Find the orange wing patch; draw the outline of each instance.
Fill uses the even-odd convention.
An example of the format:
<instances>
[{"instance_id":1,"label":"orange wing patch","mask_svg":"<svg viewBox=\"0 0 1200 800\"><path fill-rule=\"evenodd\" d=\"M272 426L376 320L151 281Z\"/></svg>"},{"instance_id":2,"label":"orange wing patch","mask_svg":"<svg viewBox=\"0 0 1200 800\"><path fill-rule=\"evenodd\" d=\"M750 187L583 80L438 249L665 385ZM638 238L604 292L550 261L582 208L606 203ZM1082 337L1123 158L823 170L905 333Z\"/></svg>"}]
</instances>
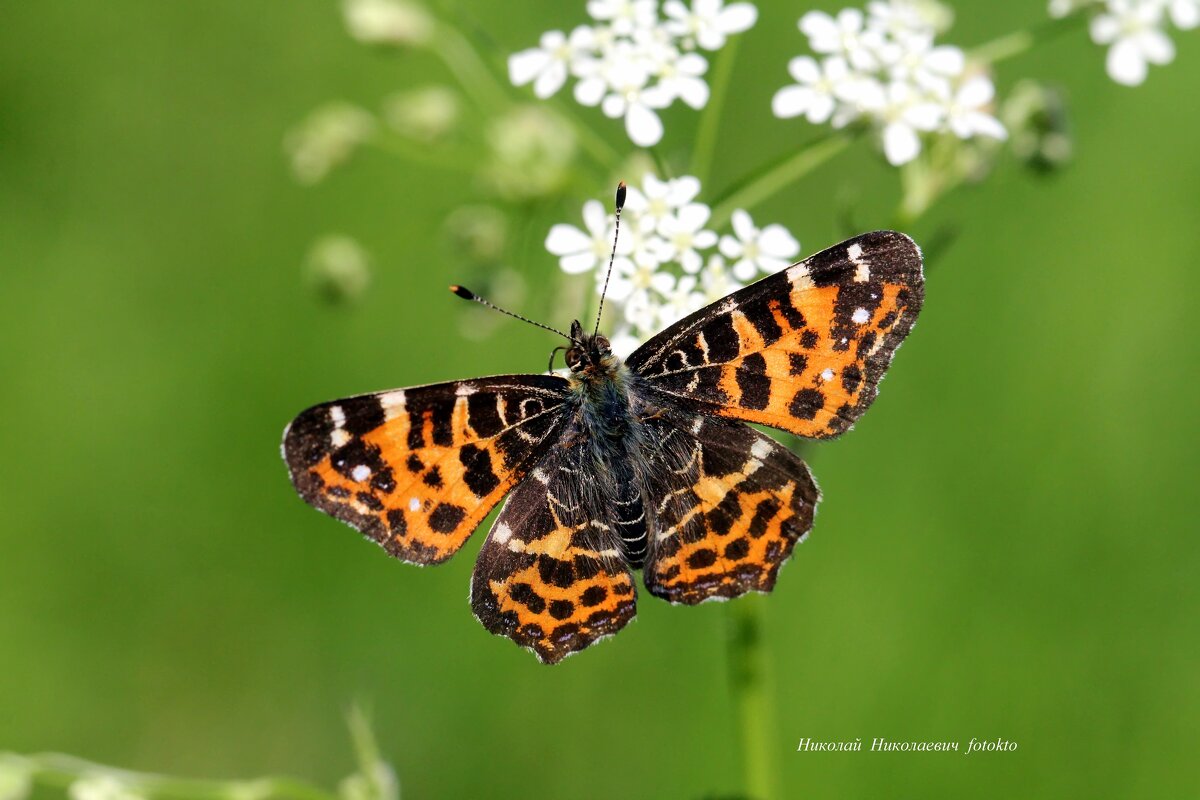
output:
<instances>
[{"instance_id":1,"label":"orange wing patch","mask_svg":"<svg viewBox=\"0 0 1200 800\"><path fill-rule=\"evenodd\" d=\"M631 356L629 365L661 390L699 404L697 411L774 426L805 437L828 438L844 432L869 406L894 353L912 327L924 297L920 253L908 237L892 232L876 232L852 239L731 295L723 302L700 311L658 335Z\"/></svg>"},{"instance_id":2,"label":"orange wing patch","mask_svg":"<svg viewBox=\"0 0 1200 800\"><path fill-rule=\"evenodd\" d=\"M302 413L285 431L283 450L294 485L306 501L363 532L398 558L416 564L437 564L453 555L490 511L548 446L558 428L566 381L552 376L506 376L358 396L316 406Z\"/></svg>"},{"instance_id":3,"label":"orange wing patch","mask_svg":"<svg viewBox=\"0 0 1200 800\"><path fill-rule=\"evenodd\" d=\"M768 592L773 588L779 569L811 527L819 492L806 466L799 458L768 437L745 426L712 420L696 421L692 435L692 454L684 468L676 471L676 485L659 500L652 546L643 577L649 592L675 603L696 604L710 599L735 597L750 591Z\"/></svg>"},{"instance_id":4,"label":"orange wing patch","mask_svg":"<svg viewBox=\"0 0 1200 800\"><path fill-rule=\"evenodd\" d=\"M578 499L578 491L568 483L575 470L562 470L564 455L549 457L510 498L481 549L472 581L472 605L475 615L489 631L502 635L533 651L543 663L555 663L603 638L617 632L635 616L635 590L632 575L616 549L612 531L606 523L588 518L584 506L568 498Z\"/></svg>"}]
</instances>

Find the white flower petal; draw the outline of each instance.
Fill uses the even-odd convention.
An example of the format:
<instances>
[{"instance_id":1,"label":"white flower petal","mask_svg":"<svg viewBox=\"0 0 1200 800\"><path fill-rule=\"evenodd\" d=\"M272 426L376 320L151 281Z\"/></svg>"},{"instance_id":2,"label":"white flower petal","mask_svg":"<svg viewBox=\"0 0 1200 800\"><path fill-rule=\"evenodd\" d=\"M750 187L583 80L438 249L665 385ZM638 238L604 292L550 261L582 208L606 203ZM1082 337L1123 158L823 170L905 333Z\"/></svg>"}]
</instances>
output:
<instances>
[{"instance_id":1,"label":"white flower petal","mask_svg":"<svg viewBox=\"0 0 1200 800\"><path fill-rule=\"evenodd\" d=\"M758 240L761 248L765 255L782 259L790 259L798 255L800 248L799 243L786 228L777 224L770 224L763 229Z\"/></svg>"},{"instance_id":2,"label":"white flower petal","mask_svg":"<svg viewBox=\"0 0 1200 800\"><path fill-rule=\"evenodd\" d=\"M783 119L791 118L805 114L812 106L817 95L813 89L804 86L792 85L778 90L772 99L772 113L777 117Z\"/></svg>"},{"instance_id":3,"label":"white flower petal","mask_svg":"<svg viewBox=\"0 0 1200 800\"><path fill-rule=\"evenodd\" d=\"M690 107L697 110L701 109L707 104L709 97L709 88L706 82L699 78L682 78L677 81L677 88L680 98Z\"/></svg>"},{"instance_id":4,"label":"white flower petal","mask_svg":"<svg viewBox=\"0 0 1200 800\"><path fill-rule=\"evenodd\" d=\"M1152 29L1143 32L1139 38L1138 43L1147 61L1154 64L1163 65L1170 63L1174 59L1175 51L1173 43L1167 35L1160 30Z\"/></svg>"},{"instance_id":5,"label":"white flower petal","mask_svg":"<svg viewBox=\"0 0 1200 800\"><path fill-rule=\"evenodd\" d=\"M754 25L757 20L757 10L753 4L743 2L741 3L734 3L722 10L718 15L716 25L725 35L729 35L744 32Z\"/></svg>"},{"instance_id":6,"label":"white flower petal","mask_svg":"<svg viewBox=\"0 0 1200 800\"><path fill-rule=\"evenodd\" d=\"M560 61L555 61L548 64L546 68L535 80L533 88L535 96L542 99L548 98L557 92L565 83L567 76L566 64Z\"/></svg>"},{"instance_id":7,"label":"white flower petal","mask_svg":"<svg viewBox=\"0 0 1200 800\"><path fill-rule=\"evenodd\" d=\"M578 253L565 256L560 259L560 268L565 272L569 274L579 274L594 268L597 264L597 260L592 253Z\"/></svg>"},{"instance_id":8,"label":"white flower petal","mask_svg":"<svg viewBox=\"0 0 1200 800\"><path fill-rule=\"evenodd\" d=\"M892 166L898 166L913 160L920 152L921 146L919 137L913 128L905 124L896 122L888 125L883 130L883 144L885 156Z\"/></svg>"},{"instance_id":9,"label":"white flower petal","mask_svg":"<svg viewBox=\"0 0 1200 800\"><path fill-rule=\"evenodd\" d=\"M559 256L575 253L590 249L593 240L581 231L573 226L565 224L555 224L550 230L545 241L545 247L551 254Z\"/></svg>"},{"instance_id":10,"label":"white flower petal","mask_svg":"<svg viewBox=\"0 0 1200 800\"><path fill-rule=\"evenodd\" d=\"M754 263L748 259L743 259L736 262L732 265L731 270L735 278L744 283L751 281L757 275L757 269Z\"/></svg>"},{"instance_id":11,"label":"white flower petal","mask_svg":"<svg viewBox=\"0 0 1200 800\"><path fill-rule=\"evenodd\" d=\"M977 76L965 82L956 94L956 101L959 105L970 108L978 108L991 102L994 96L994 86L991 80L982 76Z\"/></svg>"},{"instance_id":12,"label":"white flower petal","mask_svg":"<svg viewBox=\"0 0 1200 800\"><path fill-rule=\"evenodd\" d=\"M1139 85L1145 80L1147 73L1147 64L1142 52L1131 39L1122 39L1115 42L1110 48L1107 54L1106 63L1107 72L1113 80L1124 85L1133 86Z\"/></svg>"},{"instance_id":13,"label":"white flower petal","mask_svg":"<svg viewBox=\"0 0 1200 800\"><path fill-rule=\"evenodd\" d=\"M541 72L550 61L550 57L543 51L535 48L521 51L510 56L508 60L508 65L510 81L516 86L520 86L530 82Z\"/></svg>"},{"instance_id":14,"label":"white flower petal","mask_svg":"<svg viewBox=\"0 0 1200 800\"><path fill-rule=\"evenodd\" d=\"M661 120L655 112L645 105L639 103L635 103L630 105L625 117L626 130L632 142L640 147L650 147L659 142L663 134L663 126Z\"/></svg>"},{"instance_id":15,"label":"white flower petal","mask_svg":"<svg viewBox=\"0 0 1200 800\"><path fill-rule=\"evenodd\" d=\"M707 222L711 214L709 207L700 203L690 203L678 209L677 218L682 228L692 231L697 231Z\"/></svg>"},{"instance_id":16,"label":"white flower petal","mask_svg":"<svg viewBox=\"0 0 1200 800\"><path fill-rule=\"evenodd\" d=\"M815 59L809 56L799 56L790 60L788 64L788 73L800 84L813 84L821 79L821 71Z\"/></svg>"},{"instance_id":17,"label":"white flower petal","mask_svg":"<svg viewBox=\"0 0 1200 800\"><path fill-rule=\"evenodd\" d=\"M742 209L736 209L731 216L731 224L735 233L740 240L744 242L755 238L759 232L753 223L752 218L748 212Z\"/></svg>"},{"instance_id":18,"label":"white flower petal","mask_svg":"<svg viewBox=\"0 0 1200 800\"><path fill-rule=\"evenodd\" d=\"M589 107L593 107L601 103L607 90L607 86L604 80L598 77L590 77L578 81L574 87L574 97L579 104Z\"/></svg>"}]
</instances>

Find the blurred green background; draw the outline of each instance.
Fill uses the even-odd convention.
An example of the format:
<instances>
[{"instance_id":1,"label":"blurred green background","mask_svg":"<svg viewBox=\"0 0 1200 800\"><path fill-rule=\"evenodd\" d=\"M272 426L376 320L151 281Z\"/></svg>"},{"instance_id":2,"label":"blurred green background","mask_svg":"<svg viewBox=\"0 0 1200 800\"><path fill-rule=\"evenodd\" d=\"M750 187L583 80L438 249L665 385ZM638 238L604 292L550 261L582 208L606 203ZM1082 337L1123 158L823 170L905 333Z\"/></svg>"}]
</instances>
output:
<instances>
[{"instance_id":1,"label":"blurred green background","mask_svg":"<svg viewBox=\"0 0 1200 800\"><path fill-rule=\"evenodd\" d=\"M463 308L444 289L458 274L438 229L451 211L480 197L471 177L369 151L316 188L299 188L288 175L281 136L322 101L341 97L372 108L391 91L449 78L430 55L382 53L352 42L326 0L165 2L6 3L0 28L0 415L0 750L58 750L134 768L208 777L289 773L331 786L353 763L342 715L356 698L371 705L385 755L395 763L406 797L682 797L737 792L739 755L726 683L723 607L674 608L644 595L639 620L615 639L551 669L480 627L465 601L478 535L461 556L436 570L405 567L295 497L277 453L282 426L305 405L351 393L481 374L542 370L552 339L514 321L480 342L461 337ZM1195 488L1197 338L1187 328L1200 292L1200 105L1200 37L1175 34L1179 57L1137 89L1120 88L1103 74L1103 52L1080 31L1000 67L1000 92L1027 76L1066 87L1076 136L1076 162L1048 181L1005 163L983 185L954 194L911 231L920 241L948 222L962 234L931 267L926 308L872 412L845 439L809 451L825 496L815 529L764 604L784 796L1183 797L1196 792L1200 699ZM760 19L741 49L710 190L816 132L768 115L788 58L806 49L793 24L808 4L759 2ZM898 192L894 173L862 142L755 211L755 219L786 223L810 253L841 238L837 208L850 197L859 228L886 226ZM356 307L328 307L303 283L301 265L312 239L332 231L357 236L374 256L373 286ZM531 47L543 30L584 22L582 5L539 0L520 4L462 3L503 49ZM993 755L794 753L803 736L824 740L1009 738L1020 750ZM948 41L968 47L1046 18L1042 0L960 2ZM557 273L554 260L536 245L553 221L576 221L585 196L608 197L600 184L527 215L528 261L514 265L535 287ZM696 114L668 113L665 152L686 154ZM545 290L535 290L523 309L565 326L573 309L548 311ZM618 124L577 109L614 147L630 149Z\"/></svg>"}]
</instances>

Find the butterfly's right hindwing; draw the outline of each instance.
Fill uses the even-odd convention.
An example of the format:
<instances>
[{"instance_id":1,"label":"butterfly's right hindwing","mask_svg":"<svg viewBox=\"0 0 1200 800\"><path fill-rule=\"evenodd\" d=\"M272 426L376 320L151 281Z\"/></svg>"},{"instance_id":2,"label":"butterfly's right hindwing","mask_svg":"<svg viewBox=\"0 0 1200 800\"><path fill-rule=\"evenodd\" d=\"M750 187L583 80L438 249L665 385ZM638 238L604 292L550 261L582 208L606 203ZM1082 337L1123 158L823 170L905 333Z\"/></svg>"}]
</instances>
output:
<instances>
[{"instance_id":1,"label":"butterfly's right hindwing","mask_svg":"<svg viewBox=\"0 0 1200 800\"><path fill-rule=\"evenodd\" d=\"M561 427L567 382L557 376L515 375L439 384L357 396L315 406L300 414L284 431L283 452L294 486L305 501L366 534L399 559L418 564L440 563L455 553L487 514L545 452Z\"/></svg>"}]
</instances>

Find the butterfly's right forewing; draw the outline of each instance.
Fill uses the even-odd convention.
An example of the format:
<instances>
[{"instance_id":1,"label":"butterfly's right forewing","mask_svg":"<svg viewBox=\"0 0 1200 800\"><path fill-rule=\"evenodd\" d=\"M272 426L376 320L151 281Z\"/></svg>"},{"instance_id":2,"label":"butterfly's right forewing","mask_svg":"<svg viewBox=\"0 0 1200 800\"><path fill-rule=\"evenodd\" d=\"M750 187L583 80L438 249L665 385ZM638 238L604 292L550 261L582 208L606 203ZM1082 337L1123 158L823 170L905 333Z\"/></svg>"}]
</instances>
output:
<instances>
[{"instance_id":1,"label":"butterfly's right forewing","mask_svg":"<svg viewBox=\"0 0 1200 800\"><path fill-rule=\"evenodd\" d=\"M303 500L358 529L399 559L418 564L436 564L455 554L486 515L547 450L561 428L567 381L556 376L514 375L453 382L357 396L315 406L300 414L285 430L283 452L293 483Z\"/></svg>"}]
</instances>

